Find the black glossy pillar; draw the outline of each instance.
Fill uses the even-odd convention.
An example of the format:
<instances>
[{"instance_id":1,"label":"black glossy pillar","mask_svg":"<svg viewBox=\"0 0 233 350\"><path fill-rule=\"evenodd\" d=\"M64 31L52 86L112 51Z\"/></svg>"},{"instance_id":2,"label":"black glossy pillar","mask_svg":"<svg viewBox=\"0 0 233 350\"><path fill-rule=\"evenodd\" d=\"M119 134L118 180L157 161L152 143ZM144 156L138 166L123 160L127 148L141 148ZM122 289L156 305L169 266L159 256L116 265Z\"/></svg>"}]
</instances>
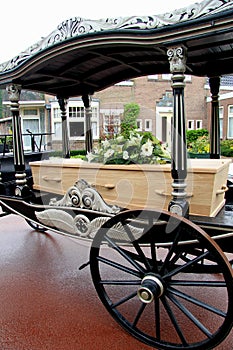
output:
<instances>
[{"instance_id":1,"label":"black glossy pillar","mask_svg":"<svg viewBox=\"0 0 233 350\"><path fill-rule=\"evenodd\" d=\"M93 141L91 125L91 118L92 114L91 107L91 99L89 95L83 95L82 98L85 108L85 147L86 153L91 152L93 147Z\"/></svg>"},{"instance_id":2,"label":"black glossy pillar","mask_svg":"<svg viewBox=\"0 0 233 350\"><path fill-rule=\"evenodd\" d=\"M186 191L187 163L186 134L186 122L184 104L184 89L185 85L184 80L185 78L184 73L186 69L186 53L183 47L176 47L168 50L167 54L170 64L170 71L172 74L173 102L173 113L172 136L172 163L171 174L173 179L172 188L173 188L172 193L173 198L169 204L169 210L181 216L188 216L189 208L189 204L186 199L187 195Z\"/></svg>"},{"instance_id":3,"label":"black glossy pillar","mask_svg":"<svg viewBox=\"0 0 233 350\"><path fill-rule=\"evenodd\" d=\"M21 85L12 84L7 86L7 92L9 97L10 103L10 107L12 115L12 120L13 142L14 163L15 171L16 184L15 193L16 196L22 196L22 192L24 187L26 187L27 179L26 181L25 163L23 147L22 133L21 126L21 118L19 112L19 102L21 90Z\"/></svg>"},{"instance_id":4,"label":"black glossy pillar","mask_svg":"<svg viewBox=\"0 0 233 350\"><path fill-rule=\"evenodd\" d=\"M65 98L61 97L58 96L57 98L61 110L62 128L62 157L65 158L70 158L70 152L69 141L67 123L67 101Z\"/></svg>"},{"instance_id":5,"label":"black glossy pillar","mask_svg":"<svg viewBox=\"0 0 233 350\"><path fill-rule=\"evenodd\" d=\"M211 111L210 132L210 158L215 159L219 159L220 157L220 135L219 114L219 95L220 81L220 77L210 77L209 80L210 89L212 101L211 102Z\"/></svg>"}]
</instances>

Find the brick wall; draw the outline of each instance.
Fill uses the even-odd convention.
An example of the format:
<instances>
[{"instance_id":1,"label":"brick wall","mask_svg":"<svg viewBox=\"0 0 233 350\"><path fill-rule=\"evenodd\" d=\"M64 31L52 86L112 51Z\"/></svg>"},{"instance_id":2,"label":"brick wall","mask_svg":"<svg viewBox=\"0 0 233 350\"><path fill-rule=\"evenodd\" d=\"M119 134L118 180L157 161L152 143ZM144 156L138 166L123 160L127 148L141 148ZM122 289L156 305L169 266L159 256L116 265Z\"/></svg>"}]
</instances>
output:
<instances>
[{"instance_id":1,"label":"brick wall","mask_svg":"<svg viewBox=\"0 0 233 350\"><path fill-rule=\"evenodd\" d=\"M155 123L156 103L160 101L165 93L172 90L170 81L162 79L161 74L154 80L148 80L147 76L138 78L133 80L134 84L131 86L118 86L116 85L105 90L97 93L93 96L100 99L100 110L106 108L123 109L126 103L134 102L139 104L140 108L140 114L139 118L146 119L152 119L153 123L153 128L152 132L155 133L156 124ZM206 97L207 92L204 88L206 78L201 78L192 76L191 82L186 82L185 93L185 103L186 119L196 120L203 119L203 127L207 127L207 120Z\"/></svg>"}]
</instances>

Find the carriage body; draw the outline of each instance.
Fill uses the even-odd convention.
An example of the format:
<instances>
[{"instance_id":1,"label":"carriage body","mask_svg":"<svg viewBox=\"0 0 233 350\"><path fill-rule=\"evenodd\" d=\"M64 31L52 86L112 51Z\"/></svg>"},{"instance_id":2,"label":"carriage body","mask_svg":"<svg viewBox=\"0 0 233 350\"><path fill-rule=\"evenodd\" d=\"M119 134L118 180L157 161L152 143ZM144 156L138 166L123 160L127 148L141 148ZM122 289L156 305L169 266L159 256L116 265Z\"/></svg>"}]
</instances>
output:
<instances>
[{"instance_id":1,"label":"carriage body","mask_svg":"<svg viewBox=\"0 0 233 350\"><path fill-rule=\"evenodd\" d=\"M224 209L225 183L229 161L220 159L218 96L221 75L232 74L233 47L233 1L205 1L163 16L133 17L102 21L83 20L77 17L62 23L55 31L10 61L0 65L0 88L7 88L11 105L13 128L13 153L15 181L0 181L0 204L5 214L15 213L21 215L35 228L42 231L49 229L61 234L91 241L90 262L93 281L98 294L105 307L118 323L135 337L147 344L162 349L211 349L220 343L230 332L233 322L233 278L231 262L232 247L233 216ZM90 95L124 80L146 75L171 72L174 104L173 111L172 158L171 165L158 168L143 166L137 178L138 166L134 165L127 169L123 166L99 166L82 163L73 167L70 157L66 120L66 99L75 96L82 96L86 112L86 152L92 149L92 138L90 124ZM29 181L26 171L19 112L19 100L21 89L38 91L57 96L62 115L63 159L61 166L49 161L31 162L34 184ZM197 166L196 173L189 171L187 158L185 117L184 72L209 77L212 100L212 110L210 159L205 161L207 170L204 177L203 166ZM226 300L226 305L209 305L208 292L219 294L221 301ZM183 332L182 324L187 321L195 329L191 339ZM162 326L170 324L172 337L163 334ZM204 188L207 181L213 183L211 191ZM205 319L213 318L215 322L209 327ZM198 311L190 311L190 303Z\"/></svg>"}]
</instances>

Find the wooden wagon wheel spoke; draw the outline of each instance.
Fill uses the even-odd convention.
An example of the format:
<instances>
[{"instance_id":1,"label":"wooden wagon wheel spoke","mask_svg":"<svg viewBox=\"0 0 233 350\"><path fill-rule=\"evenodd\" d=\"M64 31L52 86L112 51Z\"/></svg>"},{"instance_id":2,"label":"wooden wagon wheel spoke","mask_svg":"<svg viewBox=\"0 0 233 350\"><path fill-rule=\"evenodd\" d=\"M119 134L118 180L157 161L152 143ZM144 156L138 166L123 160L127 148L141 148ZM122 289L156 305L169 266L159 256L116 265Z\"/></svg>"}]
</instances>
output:
<instances>
[{"instance_id":1,"label":"wooden wagon wheel spoke","mask_svg":"<svg viewBox=\"0 0 233 350\"><path fill-rule=\"evenodd\" d=\"M169 287L168 289L169 295L176 295L183 299L184 299L195 305L201 306L203 308L219 315L223 317L227 316L225 315L227 314L218 309L209 305L206 303L204 303L197 299L193 297L192 297L185 293Z\"/></svg>"},{"instance_id":2,"label":"wooden wagon wheel spoke","mask_svg":"<svg viewBox=\"0 0 233 350\"><path fill-rule=\"evenodd\" d=\"M216 243L201 229L189 221L166 212L161 212L146 210L136 210L134 211L125 211L111 218L101 227L94 238L90 252L90 265L93 282L100 299L113 318L128 332L141 341L153 347L166 350L175 349L179 350L184 349L193 350L212 349L222 341L231 330L233 321L233 276L232 269L226 257Z\"/></svg>"}]
</instances>

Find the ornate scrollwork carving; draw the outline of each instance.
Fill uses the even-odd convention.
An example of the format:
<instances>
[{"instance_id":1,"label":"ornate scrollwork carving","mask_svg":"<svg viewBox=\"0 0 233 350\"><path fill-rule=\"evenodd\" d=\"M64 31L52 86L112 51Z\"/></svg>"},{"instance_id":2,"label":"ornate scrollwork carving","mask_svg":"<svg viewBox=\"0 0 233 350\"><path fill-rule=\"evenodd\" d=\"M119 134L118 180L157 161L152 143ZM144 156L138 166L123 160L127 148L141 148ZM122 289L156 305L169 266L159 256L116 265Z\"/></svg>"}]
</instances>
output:
<instances>
[{"instance_id":1,"label":"ornate scrollwork carving","mask_svg":"<svg viewBox=\"0 0 233 350\"><path fill-rule=\"evenodd\" d=\"M205 0L200 3L196 3L185 8L178 9L172 12L159 15L122 17L118 18L111 18L96 20L91 20L83 19L79 17L75 17L65 21L58 25L57 29L37 43L31 46L12 59L0 65L0 73L10 70L21 64L35 54L42 50L73 37L79 36L85 34L104 31L124 29L149 30L190 20L205 16L209 14L213 14L232 8L233 4L231 0Z\"/></svg>"},{"instance_id":2,"label":"ornate scrollwork carving","mask_svg":"<svg viewBox=\"0 0 233 350\"><path fill-rule=\"evenodd\" d=\"M81 208L98 211L103 213L116 214L120 212L121 208L117 206L113 205L113 206L107 204L103 199L99 192L91 186L83 179L81 179L74 184L74 186L70 187L67 192L61 200L57 200L56 198L51 199L50 204L52 206L61 206Z\"/></svg>"},{"instance_id":3,"label":"ornate scrollwork carving","mask_svg":"<svg viewBox=\"0 0 233 350\"><path fill-rule=\"evenodd\" d=\"M20 98L21 89L21 85L13 84L11 84L6 87L6 88L9 98L10 101L13 102L18 102Z\"/></svg>"},{"instance_id":4,"label":"ornate scrollwork carving","mask_svg":"<svg viewBox=\"0 0 233 350\"><path fill-rule=\"evenodd\" d=\"M67 103L68 105L68 100L62 97L58 96L57 97L59 105L59 106L61 110L64 114L66 113Z\"/></svg>"},{"instance_id":5,"label":"ornate scrollwork carving","mask_svg":"<svg viewBox=\"0 0 233 350\"><path fill-rule=\"evenodd\" d=\"M47 209L40 212L35 212L36 217L41 224L52 229L58 230L64 234L68 234L76 237L80 237L84 238L93 239L98 231L102 225L110 219L110 217L105 217L103 216L97 217L91 220L85 215L81 213L78 214L74 217L68 213L64 210L60 209ZM125 239L129 242L129 238L125 229L121 222L119 222L111 228L110 237L117 239ZM131 232L136 240L141 237L145 229L137 227L131 226L130 227Z\"/></svg>"},{"instance_id":6,"label":"ornate scrollwork carving","mask_svg":"<svg viewBox=\"0 0 233 350\"><path fill-rule=\"evenodd\" d=\"M184 73L186 69L186 58L184 48L180 47L174 47L176 48L172 48L167 51L168 59L170 63L170 72L173 73Z\"/></svg>"}]
</instances>

